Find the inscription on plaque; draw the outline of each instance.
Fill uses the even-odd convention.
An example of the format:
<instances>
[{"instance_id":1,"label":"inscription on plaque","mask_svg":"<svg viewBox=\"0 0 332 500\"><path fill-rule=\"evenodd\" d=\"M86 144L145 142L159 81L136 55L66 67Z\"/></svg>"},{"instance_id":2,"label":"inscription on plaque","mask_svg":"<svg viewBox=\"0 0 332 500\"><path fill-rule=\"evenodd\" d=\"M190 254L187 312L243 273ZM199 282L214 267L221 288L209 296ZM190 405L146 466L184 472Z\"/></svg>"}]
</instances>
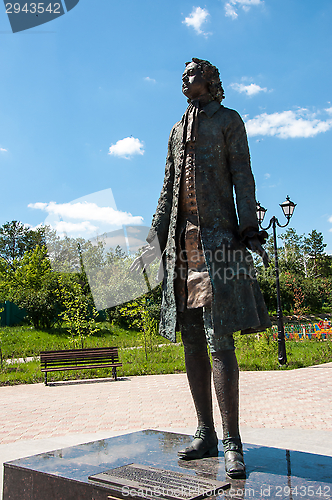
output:
<instances>
[{"instance_id":1,"label":"inscription on plaque","mask_svg":"<svg viewBox=\"0 0 332 500\"><path fill-rule=\"evenodd\" d=\"M226 482L212 480L187 474L132 463L124 466L108 470L98 474L89 477L90 481L101 483L111 489L113 495L117 498L129 498L129 500L136 498L177 500L197 500L212 496L222 495L223 491L229 488L230 484Z\"/></svg>"}]
</instances>

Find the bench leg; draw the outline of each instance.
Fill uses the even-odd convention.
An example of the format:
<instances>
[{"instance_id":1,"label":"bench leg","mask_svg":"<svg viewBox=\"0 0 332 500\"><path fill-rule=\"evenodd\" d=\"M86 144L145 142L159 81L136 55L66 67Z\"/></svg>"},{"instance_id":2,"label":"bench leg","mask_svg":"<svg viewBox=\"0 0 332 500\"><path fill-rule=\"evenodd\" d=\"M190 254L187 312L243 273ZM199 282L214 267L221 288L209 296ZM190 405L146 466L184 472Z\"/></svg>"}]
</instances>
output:
<instances>
[{"instance_id":1,"label":"bench leg","mask_svg":"<svg viewBox=\"0 0 332 500\"><path fill-rule=\"evenodd\" d=\"M47 372L44 372L44 380L45 386L49 385L47 383Z\"/></svg>"},{"instance_id":2,"label":"bench leg","mask_svg":"<svg viewBox=\"0 0 332 500\"><path fill-rule=\"evenodd\" d=\"M117 380L117 374L116 367L112 367L112 374L114 379Z\"/></svg>"}]
</instances>

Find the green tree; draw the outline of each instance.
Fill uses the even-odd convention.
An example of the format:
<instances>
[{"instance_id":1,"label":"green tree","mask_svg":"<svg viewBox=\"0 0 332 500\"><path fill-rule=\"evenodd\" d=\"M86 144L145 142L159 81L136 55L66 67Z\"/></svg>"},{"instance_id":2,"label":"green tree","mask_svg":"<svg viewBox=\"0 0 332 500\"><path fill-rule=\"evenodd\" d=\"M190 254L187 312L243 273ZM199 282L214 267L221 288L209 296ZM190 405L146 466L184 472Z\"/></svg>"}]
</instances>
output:
<instances>
[{"instance_id":1,"label":"green tree","mask_svg":"<svg viewBox=\"0 0 332 500\"><path fill-rule=\"evenodd\" d=\"M4 224L0 228L0 258L4 260L8 266L13 266L15 261L21 260L26 252L32 250L38 245L41 246L45 244L45 237L44 228L42 227L33 230L26 227L19 221L12 221Z\"/></svg>"},{"instance_id":2,"label":"green tree","mask_svg":"<svg viewBox=\"0 0 332 500\"><path fill-rule=\"evenodd\" d=\"M305 271L304 246L304 235L298 235L294 228L289 228L283 233L279 237L283 242L283 248L279 249L279 254L280 268L284 271L292 272L296 274L304 275Z\"/></svg>"},{"instance_id":3,"label":"green tree","mask_svg":"<svg viewBox=\"0 0 332 500\"><path fill-rule=\"evenodd\" d=\"M127 319L131 319L132 327L137 329L141 332L140 339L141 344L144 348L145 352L146 361L148 361L148 352L152 352L156 347L159 338L158 331L158 320L154 317L149 305L151 298L144 296L123 305L120 309L120 314Z\"/></svg>"},{"instance_id":4,"label":"green tree","mask_svg":"<svg viewBox=\"0 0 332 500\"><path fill-rule=\"evenodd\" d=\"M57 291L58 299L62 307L62 311L60 315L65 324L70 337L70 339L75 348L84 348L84 343L89 336L98 331L96 320L98 313L94 307L91 295L86 295L81 284L71 279L67 279L63 276L58 276L58 283L59 286Z\"/></svg>"},{"instance_id":5,"label":"green tree","mask_svg":"<svg viewBox=\"0 0 332 500\"><path fill-rule=\"evenodd\" d=\"M307 275L315 276L316 277L321 276L324 265L326 259L325 248L328 245L324 243L323 234L314 229L304 239L304 251L306 255L307 269Z\"/></svg>"},{"instance_id":6,"label":"green tree","mask_svg":"<svg viewBox=\"0 0 332 500\"><path fill-rule=\"evenodd\" d=\"M52 270L47 254L46 247L37 245L34 250L26 251L22 259L13 261L12 266L6 270L5 279L1 283L1 296L15 303L21 308L26 310L28 319L32 322L35 328L51 328L58 319L59 305L57 302L57 276Z\"/></svg>"},{"instance_id":7,"label":"green tree","mask_svg":"<svg viewBox=\"0 0 332 500\"><path fill-rule=\"evenodd\" d=\"M289 228L279 237L283 242L283 247L278 248L280 283L280 287L283 309L299 316L309 311L318 312L324 307L330 307L332 303L331 287L332 283L332 257L324 253L325 245L322 234L315 230L311 231L308 236L297 234L295 229ZM276 296L273 245L273 240L271 235L265 247L270 257L271 261L269 268L265 269L260 265L258 279L269 311L274 311L276 307Z\"/></svg>"}]
</instances>

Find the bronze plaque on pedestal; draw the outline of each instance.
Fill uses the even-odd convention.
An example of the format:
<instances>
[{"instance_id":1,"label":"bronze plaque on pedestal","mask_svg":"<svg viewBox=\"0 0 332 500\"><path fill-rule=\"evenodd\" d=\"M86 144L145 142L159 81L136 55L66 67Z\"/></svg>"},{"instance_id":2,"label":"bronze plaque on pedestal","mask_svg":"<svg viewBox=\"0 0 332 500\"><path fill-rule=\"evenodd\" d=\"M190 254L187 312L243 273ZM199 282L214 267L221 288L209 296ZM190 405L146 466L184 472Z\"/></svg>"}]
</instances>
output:
<instances>
[{"instance_id":1,"label":"bronze plaque on pedestal","mask_svg":"<svg viewBox=\"0 0 332 500\"><path fill-rule=\"evenodd\" d=\"M208 497L222 495L225 489L229 488L230 484L226 482L212 480L178 472L133 463L109 470L90 476L88 480L100 483L110 488L115 498L127 498L131 500L135 498L158 499L177 500L199 500ZM112 495L108 498L112 499Z\"/></svg>"}]
</instances>

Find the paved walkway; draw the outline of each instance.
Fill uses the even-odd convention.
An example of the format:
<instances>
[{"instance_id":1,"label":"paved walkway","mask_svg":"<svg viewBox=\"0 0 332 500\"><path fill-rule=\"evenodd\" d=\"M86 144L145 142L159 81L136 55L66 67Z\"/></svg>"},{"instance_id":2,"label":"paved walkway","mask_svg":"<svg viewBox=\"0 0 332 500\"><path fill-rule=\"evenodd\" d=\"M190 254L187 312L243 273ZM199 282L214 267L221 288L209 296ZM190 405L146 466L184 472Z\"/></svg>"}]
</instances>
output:
<instances>
[{"instance_id":1,"label":"paved walkway","mask_svg":"<svg viewBox=\"0 0 332 500\"><path fill-rule=\"evenodd\" d=\"M114 435L149 428L192 433L196 425L195 413L185 374L174 374L123 378L118 380L80 381L57 383L47 387L41 384L0 387L0 462L63 446ZM332 456L332 363L290 371L240 372L240 421L243 441L252 443L323 454ZM214 407L218 432L221 438L221 423L216 400L214 395Z\"/></svg>"},{"instance_id":2,"label":"paved walkway","mask_svg":"<svg viewBox=\"0 0 332 500\"><path fill-rule=\"evenodd\" d=\"M37 439L64 435L77 432L89 433L107 430L125 432L134 428L179 428L194 427L196 423L195 414L185 374L172 374L124 378L117 381L109 380L58 383L47 387L41 384L0 387L1 414L0 419L0 444L10 443L23 439ZM332 363L290 371L240 372L240 408L241 424L255 428L290 428L332 431ZM220 428L221 420L214 397L216 424Z\"/></svg>"}]
</instances>

